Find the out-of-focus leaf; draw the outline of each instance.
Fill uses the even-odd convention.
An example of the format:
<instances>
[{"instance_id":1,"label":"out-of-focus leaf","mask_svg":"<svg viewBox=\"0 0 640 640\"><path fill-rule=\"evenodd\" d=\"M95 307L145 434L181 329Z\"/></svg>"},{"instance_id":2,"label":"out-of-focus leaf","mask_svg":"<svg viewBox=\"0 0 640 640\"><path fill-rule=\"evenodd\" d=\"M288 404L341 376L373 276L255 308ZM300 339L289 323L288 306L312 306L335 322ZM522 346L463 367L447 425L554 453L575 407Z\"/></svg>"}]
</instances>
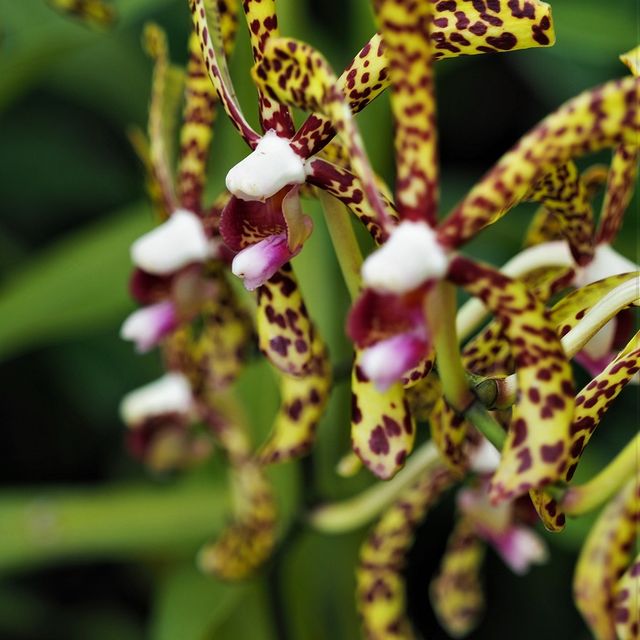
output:
<instances>
[{"instance_id":1,"label":"out-of-focus leaf","mask_svg":"<svg viewBox=\"0 0 640 640\"><path fill-rule=\"evenodd\" d=\"M32 258L26 266L7 276L0 290L0 360L26 348L103 328L123 316L130 303L126 284L131 267L128 255L129 245L136 237L152 226L146 205L137 204L115 214L107 220L74 234Z\"/></svg>"},{"instance_id":2,"label":"out-of-focus leaf","mask_svg":"<svg viewBox=\"0 0 640 640\"><path fill-rule=\"evenodd\" d=\"M215 633L219 626L248 595L250 587L246 584L225 584L211 577L201 574L191 563L177 566L165 577L156 596L152 618L150 636L151 640L204 640L211 637L217 637Z\"/></svg>"}]
</instances>

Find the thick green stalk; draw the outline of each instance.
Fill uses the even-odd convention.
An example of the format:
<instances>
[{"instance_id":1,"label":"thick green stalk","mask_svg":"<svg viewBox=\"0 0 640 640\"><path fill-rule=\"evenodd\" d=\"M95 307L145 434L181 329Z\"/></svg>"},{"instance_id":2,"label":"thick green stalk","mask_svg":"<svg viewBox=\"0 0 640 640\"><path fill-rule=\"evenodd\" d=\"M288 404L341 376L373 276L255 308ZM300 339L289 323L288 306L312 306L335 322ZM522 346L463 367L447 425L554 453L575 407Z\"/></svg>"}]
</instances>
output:
<instances>
[{"instance_id":1,"label":"thick green stalk","mask_svg":"<svg viewBox=\"0 0 640 640\"><path fill-rule=\"evenodd\" d=\"M475 401L464 414L466 419L470 422L499 450L503 448L506 437L506 433L502 427L492 416L481 402Z\"/></svg>"}]
</instances>

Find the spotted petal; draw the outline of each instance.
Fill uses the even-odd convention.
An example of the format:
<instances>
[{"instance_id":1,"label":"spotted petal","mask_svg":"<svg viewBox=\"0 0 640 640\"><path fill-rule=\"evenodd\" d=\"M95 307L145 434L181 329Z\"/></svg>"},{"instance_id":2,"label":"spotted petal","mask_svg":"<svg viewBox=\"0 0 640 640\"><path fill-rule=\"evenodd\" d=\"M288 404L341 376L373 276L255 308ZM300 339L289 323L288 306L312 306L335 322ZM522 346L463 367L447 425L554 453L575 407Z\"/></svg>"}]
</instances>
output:
<instances>
[{"instance_id":1,"label":"spotted petal","mask_svg":"<svg viewBox=\"0 0 640 640\"><path fill-rule=\"evenodd\" d=\"M324 412L329 396L331 384L331 369L326 348L316 331L313 344L313 360L309 366L307 374L302 377L294 377L281 375L280 384L281 405L269 437L258 454L259 461L264 464L287 461L305 455L312 447L318 423Z\"/></svg>"},{"instance_id":2,"label":"spotted petal","mask_svg":"<svg viewBox=\"0 0 640 640\"><path fill-rule=\"evenodd\" d=\"M306 375L313 360L312 348L314 332L297 280L290 264L285 264L272 278L258 289L256 322L260 349L273 365L284 373L295 376Z\"/></svg>"},{"instance_id":3,"label":"spotted petal","mask_svg":"<svg viewBox=\"0 0 640 640\"><path fill-rule=\"evenodd\" d=\"M491 481L490 494L494 501L511 498L560 478L568 452L569 430L573 413L573 387L571 369L543 304L521 283L510 279L489 267L478 264L462 257L455 257L451 264L449 277L481 300L503 323L505 336L509 340L513 354L520 393L514 406L509 431L499 466Z\"/></svg>"},{"instance_id":4,"label":"spotted petal","mask_svg":"<svg viewBox=\"0 0 640 640\"><path fill-rule=\"evenodd\" d=\"M638 555L619 581L616 586L614 599L615 603L614 616L616 626L616 630L619 640L637 640L640 632L640 555Z\"/></svg>"},{"instance_id":5,"label":"spotted petal","mask_svg":"<svg viewBox=\"0 0 640 640\"><path fill-rule=\"evenodd\" d=\"M206 69L224 108L232 123L238 130L245 140L252 148L256 146L260 137L250 126L243 115L230 78L225 51L228 47L236 28L237 0L226 0L222 3L217 0L189 0L189 5L192 15L194 30L199 39L201 49Z\"/></svg>"},{"instance_id":6,"label":"spotted petal","mask_svg":"<svg viewBox=\"0 0 640 640\"><path fill-rule=\"evenodd\" d=\"M435 120L435 99L432 61L433 57L429 34L433 13L433 2L405 2L401 0L375 0L374 5L384 44L386 55L390 62L390 74L392 85L391 104L395 122L396 178L396 205L401 218L427 221L431 225L435 224L437 212L438 182L437 134Z\"/></svg>"},{"instance_id":7,"label":"spotted petal","mask_svg":"<svg viewBox=\"0 0 640 640\"><path fill-rule=\"evenodd\" d=\"M518 203L552 166L558 166L575 157L607 147L635 144L640 126L640 116L636 107L640 90L640 79L629 77L613 81L581 94L568 102L544 120L530 132L490 170L440 227L441 241L454 248L474 237L479 230L498 219L513 206Z\"/></svg>"},{"instance_id":8,"label":"spotted petal","mask_svg":"<svg viewBox=\"0 0 640 640\"><path fill-rule=\"evenodd\" d=\"M584 387L576 397L574 418L571 428L571 439L568 457L562 479L567 482L571 480L584 450L595 430L613 402L624 388L640 370L640 333L637 333L616 358L597 376ZM550 531L559 531L564 528L566 517L553 498L541 491L534 491L531 495L534 505L545 525Z\"/></svg>"},{"instance_id":9,"label":"spotted petal","mask_svg":"<svg viewBox=\"0 0 640 640\"><path fill-rule=\"evenodd\" d=\"M102 0L47 0L49 4L59 11L72 15L90 24L101 26L108 26L112 24L117 16L114 7L109 3Z\"/></svg>"},{"instance_id":10,"label":"spotted petal","mask_svg":"<svg viewBox=\"0 0 640 640\"><path fill-rule=\"evenodd\" d=\"M407 402L402 384L397 382L383 392L379 391L373 383L366 378L361 366L362 352L357 350L352 375L352 387L351 434L353 450L372 473L382 479L389 479L402 468L407 456L412 450L415 437L415 425Z\"/></svg>"},{"instance_id":11,"label":"spotted petal","mask_svg":"<svg viewBox=\"0 0 640 640\"><path fill-rule=\"evenodd\" d=\"M441 562L439 573L431 583L430 592L432 605L440 623L453 638L464 637L476 627L484 609L484 596L479 574L480 567L484 557L485 546L476 534L474 526L470 519L463 516L458 521L447 543L447 547Z\"/></svg>"},{"instance_id":12,"label":"spotted petal","mask_svg":"<svg viewBox=\"0 0 640 640\"><path fill-rule=\"evenodd\" d=\"M171 212L177 208L173 176L173 155L174 147L173 140L177 122L178 108L181 99L184 80L184 71L169 63L167 42L165 33L156 24L147 24L143 35L145 48L154 61L151 96L149 111L148 133L150 142L149 153L155 179L161 187L166 211Z\"/></svg>"},{"instance_id":13,"label":"spotted petal","mask_svg":"<svg viewBox=\"0 0 640 640\"><path fill-rule=\"evenodd\" d=\"M614 609L615 588L617 582L630 562L632 551L637 540L640 517L640 487L637 478L631 478L622 490L601 513L583 545L575 571L573 586L576 604L594 636L598 640L616 640Z\"/></svg>"},{"instance_id":14,"label":"spotted petal","mask_svg":"<svg viewBox=\"0 0 640 640\"><path fill-rule=\"evenodd\" d=\"M470 431L468 423L462 415L457 414L446 401L443 396L436 402L429 419L432 440L451 469L462 475L467 468L467 453L465 446Z\"/></svg>"},{"instance_id":15,"label":"spotted petal","mask_svg":"<svg viewBox=\"0 0 640 640\"><path fill-rule=\"evenodd\" d=\"M413 541L415 529L424 518L426 513L453 481L445 467L437 466L427 472L401 495L398 499L384 514L369 534L360 551L360 559L356 574L357 585L356 596L365 638L372 640L386 640L390 638L414 638L406 612L406 590L402 573L406 562L406 555Z\"/></svg>"}]
</instances>

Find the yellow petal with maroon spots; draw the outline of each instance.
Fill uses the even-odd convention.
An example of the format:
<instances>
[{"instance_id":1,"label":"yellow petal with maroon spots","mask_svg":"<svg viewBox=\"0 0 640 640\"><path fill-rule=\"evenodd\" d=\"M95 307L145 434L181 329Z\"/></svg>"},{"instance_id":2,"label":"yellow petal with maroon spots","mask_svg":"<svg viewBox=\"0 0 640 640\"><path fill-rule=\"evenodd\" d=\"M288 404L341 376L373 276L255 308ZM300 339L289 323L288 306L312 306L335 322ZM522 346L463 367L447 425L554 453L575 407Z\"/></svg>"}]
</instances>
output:
<instances>
[{"instance_id":1,"label":"yellow petal with maroon spots","mask_svg":"<svg viewBox=\"0 0 640 640\"><path fill-rule=\"evenodd\" d=\"M112 24L117 16L114 7L109 3L102 0L47 0L49 4L59 11L72 15L90 24L101 26L108 26Z\"/></svg>"},{"instance_id":2,"label":"yellow petal with maroon spots","mask_svg":"<svg viewBox=\"0 0 640 640\"><path fill-rule=\"evenodd\" d=\"M286 263L268 282L258 288L256 323L260 350L276 368L284 373L295 376L303 376L308 372L313 360L312 346L314 338L314 329L311 322L294 273L290 264Z\"/></svg>"},{"instance_id":3,"label":"yellow petal with maroon spots","mask_svg":"<svg viewBox=\"0 0 640 640\"><path fill-rule=\"evenodd\" d=\"M243 0L242 5L249 30L254 62L259 63L262 59L265 46L269 38L278 37L279 34L275 0ZM294 124L288 107L272 100L259 90L259 107L261 124L264 131L275 130L279 135L289 138L295 133Z\"/></svg>"},{"instance_id":4,"label":"yellow petal with maroon spots","mask_svg":"<svg viewBox=\"0 0 640 640\"><path fill-rule=\"evenodd\" d=\"M456 414L443 397L436 402L429 419L431 430L431 437L446 462L453 471L460 474L464 473L468 466L467 453L465 446L469 432L469 424L462 415Z\"/></svg>"},{"instance_id":5,"label":"yellow petal with maroon spots","mask_svg":"<svg viewBox=\"0 0 640 640\"><path fill-rule=\"evenodd\" d=\"M450 636L456 638L463 637L470 633L477 625L484 609L484 596L479 574L485 551L485 545L476 535L473 523L468 518L460 517L447 543L447 547L441 562L439 573L429 586L432 605L440 623Z\"/></svg>"},{"instance_id":6,"label":"yellow petal with maroon spots","mask_svg":"<svg viewBox=\"0 0 640 640\"><path fill-rule=\"evenodd\" d=\"M234 493L234 519L215 541L204 546L199 552L198 563L203 571L211 573L224 580L235 581L247 578L269 558L275 545L276 505L272 490L264 472L256 462L248 460L232 469L232 477Z\"/></svg>"},{"instance_id":7,"label":"yellow petal with maroon spots","mask_svg":"<svg viewBox=\"0 0 640 640\"><path fill-rule=\"evenodd\" d=\"M184 81L184 71L169 63L167 40L164 32L157 24L146 24L143 39L145 49L154 62L148 125L150 159L155 179L161 186L166 210L170 213L177 208L178 204L175 192L173 163L174 159L174 137L177 124L178 112Z\"/></svg>"},{"instance_id":8,"label":"yellow petal with maroon spots","mask_svg":"<svg viewBox=\"0 0 640 640\"><path fill-rule=\"evenodd\" d=\"M199 41L206 69L224 108L232 123L251 147L256 147L260 137L247 122L242 112L232 84L227 64L226 53L236 29L237 0L226 0L222 3L217 0L189 0L189 6L191 11L194 29Z\"/></svg>"},{"instance_id":9,"label":"yellow petal with maroon spots","mask_svg":"<svg viewBox=\"0 0 640 640\"><path fill-rule=\"evenodd\" d=\"M622 145L615 149L612 157L599 226L596 239L597 243L611 243L615 238L622 224L624 214L633 196L638 170L638 163L640 152L637 142L633 145Z\"/></svg>"},{"instance_id":10,"label":"yellow petal with maroon spots","mask_svg":"<svg viewBox=\"0 0 640 640\"><path fill-rule=\"evenodd\" d=\"M360 362L361 352L357 350L352 375L352 389L351 437L353 450L372 473L382 479L389 479L402 468L407 457L412 450L415 438L415 427L402 384L397 382L385 391L379 391L372 382L367 379L362 370Z\"/></svg>"},{"instance_id":11,"label":"yellow petal with maroon spots","mask_svg":"<svg viewBox=\"0 0 640 640\"><path fill-rule=\"evenodd\" d=\"M597 376L584 387L576 397L574 418L571 428L571 441L562 480L568 482L572 479L581 456L592 435L613 402L623 389L640 370L640 333L637 333L614 360ZM565 515L554 500L542 491L531 492L532 501L545 525L551 531L563 530L565 523Z\"/></svg>"},{"instance_id":12,"label":"yellow petal with maroon spots","mask_svg":"<svg viewBox=\"0 0 640 640\"><path fill-rule=\"evenodd\" d=\"M584 264L592 260L594 248L593 244L594 228L593 214L590 199L590 193L580 175L577 166L572 162L567 162L556 167L533 186L530 192L526 194L525 199L531 201L543 203L546 211L557 222L561 235L567 239L574 257L578 264Z\"/></svg>"},{"instance_id":13,"label":"yellow petal with maroon spots","mask_svg":"<svg viewBox=\"0 0 640 640\"><path fill-rule=\"evenodd\" d=\"M311 46L303 42L286 38L272 38L266 43L263 60L252 69L252 75L258 87L274 100L309 111L318 112L327 117L342 139L347 148L353 170L361 181L365 196L374 211L379 222L387 221L387 212L377 188L375 178L364 149L364 144L354 120L347 101L337 85L337 79L325 58Z\"/></svg>"},{"instance_id":14,"label":"yellow petal with maroon spots","mask_svg":"<svg viewBox=\"0 0 640 640\"><path fill-rule=\"evenodd\" d=\"M551 319L560 337L564 336L577 325L591 307L595 305L599 300L618 286L632 278L637 277L637 273L632 272L606 278L590 284L571 292L555 304L551 310Z\"/></svg>"},{"instance_id":15,"label":"yellow petal with maroon spots","mask_svg":"<svg viewBox=\"0 0 640 640\"><path fill-rule=\"evenodd\" d=\"M636 77L640 75L640 45L631 50L621 55L620 54L620 59L630 70L632 74Z\"/></svg>"},{"instance_id":16,"label":"yellow petal with maroon spots","mask_svg":"<svg viewBox=\"0 0 640 640\"><path fill-rule=\"evenodd\" d=\"M206 180L206 169L213 133L217 95L207 73L203 60L198 38L193 32L189 39L189 57L187 65L184 96L183 123L180 132L180 154L177 173L177 193L181 206L196 213L201 213L204 184Z\"/></svg>"},{"instance_id":17,"label":"yellow petal with maroon spots","mask_svg":"<svg viewBox=\"0 0 640 640\"><path fill-rule=\"evenodd\" d=\"M631 478L622 490L601 513L583 545L575 571L573 584L574 596L577 606L594 636L598 640L616 640L616 635L614 614L615 585L628 565L638 537L638 524L640 520L640 485L637 478Z\"/></svg>"},{"instance_id":18,"label":"yellow petal with maroon spots","mask_svg":"<svg viewBox=\"0 0 640 640\"><path fill-rule=\"evenodd\" d=\"M395 201L400 217L419 220L423 219L433 226L436 221L438 201L438 177L437 134L435 118L436 111L433 72L433 56L429 35L433 14L433 2L405 2L401 0L374 0L374 7L383 40L386 55L390 62L390 77L392 85L391 105L395 123L396 178Z\"/></svg>"},{"instance_id":19,"label":"yellow petal with maroon spots","mask_svg":"<svg viewBox=\"0 0 640 640\"><path fill-rule=\"evenodd\" d=\"M228 387L238 376L244 364L247 348L252 336L251 322L246 312L240 307L223 268L221 264L212 263L208 266L209 272L207 276L209 292L201 306L197 318L192 322L182 324L166 341L164 347L164 357L169 369L179 370L189 378L192 388L197 392L208 390L219 391Z\"/></svg>"},{"instance_id":20,"label":"yellow petal with maroon spots","mask_svg":"<svg viewBox=\"0 0 640 640\"><path fill-rule=\"evenodd\" d=\"M458 246L476 235L479 230L495 221L526 196L527 192L547 173L550 167L560 165L576 157L605 148L636 144L640 125L640 113L636 107L640 96L640 79L629 77L611 82L581 94L563 105L520 140L515 147L501 158L498 162L471 191L440 227L440 241L450 246Z\"/></svg>"},{"instance_id":21,"label":"yellow petal with maroon spots","mask_svg":"<svg viewBox=\"0 0 640 640\"><path fill-rule=\"evenodd\" d=\"M428 420L436 404L442 396L442 387L438 377L435 373L431 373L405 390L405 395L409 404L411 413L414 417L416 421L425 422Z\"/></svg>"},{"instance_id":22,"label":"yellow petal with maroon spots","mask_svg":"<svg viewBox=\"0 0 640 640\"><path fill-rule=\"evenodd\" d=\"M406 589L402 573L406 563L406 555L413 541L416 528L424 518L428 510L454 480L445 467L439 465L425 473L398 498L375 525L361 548L359 564L356 571L356 598L365 637L369 640L411 639L415 637L406 613Z\"/></svg>"},{"instance_id":23,"label":"yellow petal with maroon spots","mask_svg":"<svg viewBox=\"0 0 640 640\"><path fill-rule=\"evenodd\" d=\"M614 598L615 605L614 614L616 629L619 640L638 640L640 636L640 555L638 555L619 581L616 587Z\"/></svg>"},{"instance_id":24,"label":"yellow petal with maroon spots","mask_svg":"<svg viewBox=\"0 0 640 640\"><path fill-rule=\"evenodd\" d=\"M544 305L520 282L512 280L490 267L473 262L458 255L452 261L449 272L449 278L479 298L503 324L504 333L511 346L520 391L513 409L511 422L499 465L491 481L490 496L495 501L513 498L533 488L538 488L559 478L564 470L563 465L567 458L574 401L571 369Z\"/></svg>"},{"instance_id":25,"label":"yellow petal with maroon spots","mask_svg":"<svg viewBox=\"0 0 640 640\"><path fill-rule=\"evenodd\" d=\"M313 359L308 368L308 373L301 377L281 376L280 381L281 405L269 437L258 453L258 460L264 464L286 461L297 458L309 452L313 444L318 423L324 412L329 396L331 385L331 367L326 348L316 331L313 344Z\"/></svg>"}]
</instances>

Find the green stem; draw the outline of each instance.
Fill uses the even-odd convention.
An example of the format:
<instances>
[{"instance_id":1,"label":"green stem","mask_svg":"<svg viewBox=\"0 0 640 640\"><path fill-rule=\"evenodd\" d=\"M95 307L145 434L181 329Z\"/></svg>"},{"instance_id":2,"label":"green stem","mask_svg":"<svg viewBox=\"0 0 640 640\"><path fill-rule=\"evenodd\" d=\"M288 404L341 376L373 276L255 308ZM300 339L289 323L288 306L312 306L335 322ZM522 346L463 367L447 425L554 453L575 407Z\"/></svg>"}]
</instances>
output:
<instances>
[{"instance_id":1,"label":"green stem","mask_svg":"<svg viewBox=\"0 0 640 640\"><path fill-rule=\"evenodd\" d=\"M476 401L464 412L465 418L475 426L498 450L502 450L506 439L506 433L499 423L493 418L486 408L481 402Z\"/></svg>"},{"instance_id":2,"label":"green stem","mask_svg":"<svg viewBox=\"0 0 640 640\"><path fill-rule=\"evenodd\" d=\"M321 189L316 189L317 196L324 210L326 223L344 280L352 300L356 298L360 289L361 278L360 273L363 260L361 252L351 221L350 216L345 206L338 200Z\"/></svg>"},{"instance_id":3,"label":"green stem","mask_svg":"<svg viewBox=\"0 0 640 640\"><path fill-rule=\"evenodd\" d=\"M638 472L640 461L640 432L625 447L601 472L585 484L569 488L559 506L569 515L576 516L589 512L605 502L622 487L627 480Z\"/></svg>"},{"instance_id":4,"label":"green stem","mask_svg":"<svg viewBox=\"0 0 640 640\"><path fill-rule=\"evenodd\" d=\"M38 490L7 492L0 494L0 569L25 567L66 557L114 557L163 552L174 553L182 551L193 553L200 544L221 529L229 507L225 491L218 485L168 487L164 486L131 486L107 489L53 489L49 487Z\"/></svg>"},{"instance_id":5,"label":"green stem","mask_svg":"<svg viewBox=\"0 0 640 640\"><path fill-rule=\"evenodd\" d=\"M451 407L458 412L464 412L472 402L474 397L467 382L467 375L463 367L459 349L455 326L456 308L456 295L455 288L449 282L441 281L436 284L433 290L427 297L426 312L430 330L433 336L436 353L437 371L442 384L444 395Z\"/></svg>"},{"instance_id":6,"label":"green stem","mask_svg":"<svg viewBox=\"0 0 640 640\"><path fill-rule=\"evenodd\" d=\"M309 514L308 520L311 525L318 530L327 533L339 533L356 529L368 523L385 510L406 488L410 486L426 471L437 464L441 464L439 454L433 442L427 442L419 448L409 457L405 467L391 480L377 483L360 494L341 502L324 505L317 508Z\"/></svg>"}]
</instances>

